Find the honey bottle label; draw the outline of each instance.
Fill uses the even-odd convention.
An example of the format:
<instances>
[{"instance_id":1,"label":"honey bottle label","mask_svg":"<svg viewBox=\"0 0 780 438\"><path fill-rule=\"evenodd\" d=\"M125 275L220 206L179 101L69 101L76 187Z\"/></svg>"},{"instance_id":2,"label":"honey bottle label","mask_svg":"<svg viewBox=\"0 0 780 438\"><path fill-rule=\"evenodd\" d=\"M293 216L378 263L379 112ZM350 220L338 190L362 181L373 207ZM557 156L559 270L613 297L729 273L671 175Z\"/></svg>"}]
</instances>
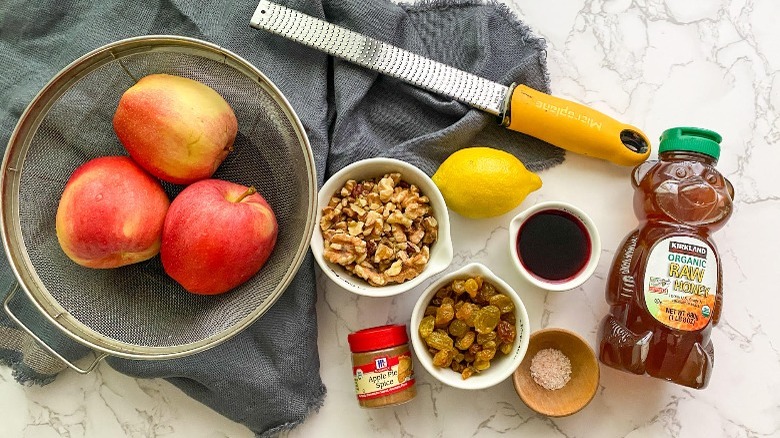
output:
<instances>
[{"instance_id":1,"label":"honey bottle label","mask_svg":"<svg viewBox=\"0 0 780 438\"><path fill-rule=\"evenodd\" d=\"M658 242L650 252L644 278L644 296L647 309L654 318L668 327L688 331L697 331L702 329L709 323L714 308L717 288L718 262L713 248L706 242L698 238L687 236L672 236Z\"/></svg>"}]
</instances>

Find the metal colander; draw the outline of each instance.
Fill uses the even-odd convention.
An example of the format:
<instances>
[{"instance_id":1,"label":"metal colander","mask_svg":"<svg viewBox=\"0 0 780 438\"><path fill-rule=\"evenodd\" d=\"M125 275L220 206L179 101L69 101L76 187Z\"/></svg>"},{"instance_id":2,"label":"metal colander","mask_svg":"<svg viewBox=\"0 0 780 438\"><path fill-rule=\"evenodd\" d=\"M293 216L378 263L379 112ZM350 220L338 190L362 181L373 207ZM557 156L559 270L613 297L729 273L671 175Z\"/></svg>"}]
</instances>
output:
<instances>
[{"instance_id":1,"label":"metal colander","mask_svg":"<svg viewBox=\"0 0 780 438\"><path fill-rule=\"evenodd\" d=\"M147 36L118 41L87 54L64 69L38 94L22 116L10 140L2 166L2 229L5 249L22 288L47 318L72 338L104 354L135 359L163 359L183 356L214 346L242 330L263 314L285 290L300 266L313 231L316 202L315 168L309 144L301 123L280 91L257 69L233 53L212 44L193 39L173 36ZM122 268L103 270L84 268L71 261L60 248L55 232L55 214L66 182L75 168L93 157L127 154L113 131L112 118L121 95L139 79L153 73L166 73L192 78L213 87L232 107L238 120L238 133L232 151L213 177L255 186L273 208L280 226L276 246L263 269L248 282L223 295L201 296L190 294L164 273L159 257ZM171 200L184 187L163 183Z\"/></svg>"}]
</instances>

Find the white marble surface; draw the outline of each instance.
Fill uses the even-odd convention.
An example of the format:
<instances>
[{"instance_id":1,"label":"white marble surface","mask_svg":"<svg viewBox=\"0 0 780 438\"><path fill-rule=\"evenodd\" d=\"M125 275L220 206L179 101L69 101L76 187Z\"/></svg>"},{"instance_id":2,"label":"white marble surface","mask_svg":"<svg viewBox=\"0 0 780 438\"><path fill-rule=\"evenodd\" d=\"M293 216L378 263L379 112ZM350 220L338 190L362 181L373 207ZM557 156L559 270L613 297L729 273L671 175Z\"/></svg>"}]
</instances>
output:
<instances>
[{"instance_id":1,"label":"white marble surface","mask_svg":"<svg viewBox=\"0 0 780 438\"><path fill-rule=\"evenodd\" d=\"M550 419L532 413L516 395L510 380L483 392L469 393L437 385L418 365L418 398L403 406L372 411L360 410L354 398L346 336L350 331L391 322L406 323L420 287L399 298L375 299L358 298L320 278L318 311L321 373L329 392L323 408L287 436L448 436L681 437L780 437L780 299L777 294L780 200L780 25L780 3L775 0L594 0L583 2L572 0L507 0L510 7L548 41L553 94L582 102L640 127L654 140L668 126L693 125L714 129L725 137L719 168L737 190L735 213L726 227L713 236L723 257L725 304L721 323L712 333L718 357L710 387L703 391L689 390L652 379L632 376L603 367L599 391L590 405L570 418ZM513 212L492 220L468 221L453 214L455 257L450 271L470 261L482 261L519 291L528 308L533 330L551 326L576 330L595 345L597 324L607 310L603 297L605 278L617 244L637 224L631 209L629 169L569 154L564 165L540 173L545 185ZM189 398L164 380L131 380L103 364L93 373L84 377L67 371L45 388L16 385L8 368L0 366L0 437L136 437L159 436L204 437L251 437L247 428L230 421ZM590 214L602 233L602 258L594 277L578 289L563 294L545 293L523 283L513 271L507 253L507 221L519 210L541 200L565 200L580 206Z\"/></svg>"}]
</instances>

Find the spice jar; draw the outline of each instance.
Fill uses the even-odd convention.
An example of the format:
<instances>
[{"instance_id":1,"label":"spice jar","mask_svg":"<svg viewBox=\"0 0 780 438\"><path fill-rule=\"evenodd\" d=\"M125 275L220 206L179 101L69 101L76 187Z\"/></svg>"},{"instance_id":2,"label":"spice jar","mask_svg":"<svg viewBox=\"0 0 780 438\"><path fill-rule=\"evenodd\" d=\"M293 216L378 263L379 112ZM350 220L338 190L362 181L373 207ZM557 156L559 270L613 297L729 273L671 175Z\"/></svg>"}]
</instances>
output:
<instances>
[{"instance_id":1,"label":"spice jar","mask_svg":"<svg viewBox=\"0 0 780 438\"><path fill-rule=\"evenodd\" d=\"M408 337L405 325L387 325L358 331L348 335L348 341L352 354L353 374L355 385L355 389L359 404L362 408L375 408L402 404L412 399L416 394L415 381L413 371L413 363L408 343Z\"/></svg>"}]
</instances>

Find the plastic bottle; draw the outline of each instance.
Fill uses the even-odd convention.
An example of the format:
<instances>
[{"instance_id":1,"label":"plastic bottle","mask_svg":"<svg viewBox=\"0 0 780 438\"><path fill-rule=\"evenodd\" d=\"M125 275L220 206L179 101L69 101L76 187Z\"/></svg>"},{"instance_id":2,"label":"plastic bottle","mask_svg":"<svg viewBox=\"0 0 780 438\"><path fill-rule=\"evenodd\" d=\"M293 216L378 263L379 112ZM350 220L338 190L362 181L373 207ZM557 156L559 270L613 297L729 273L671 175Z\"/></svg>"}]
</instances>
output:
<instances>
[{"instance_id":1,"label":"plastic bottle","mask_svg":"<svg viewBox=\"0 0 780 438\"><path fill-rule=\"evenodd\" d=\"M715 168L720 152L721 136L714 132L697 128L680 127L667 130L662 134L658 152L659 160L645 162L634 168L632 182L635 188L634 209L640 223L638 228L628 235L617 252L610 273L606 290L606 298L611 310L602 322L599 334L599 359L606 365L636 374L645 374L693 388L705 388L709 381L714 360L714 349L710 339L711 328L718 323L722 308L722 268L719 255L710 234L724 225L732 213L733 187Z\"/></svg>"}]
</instances>

